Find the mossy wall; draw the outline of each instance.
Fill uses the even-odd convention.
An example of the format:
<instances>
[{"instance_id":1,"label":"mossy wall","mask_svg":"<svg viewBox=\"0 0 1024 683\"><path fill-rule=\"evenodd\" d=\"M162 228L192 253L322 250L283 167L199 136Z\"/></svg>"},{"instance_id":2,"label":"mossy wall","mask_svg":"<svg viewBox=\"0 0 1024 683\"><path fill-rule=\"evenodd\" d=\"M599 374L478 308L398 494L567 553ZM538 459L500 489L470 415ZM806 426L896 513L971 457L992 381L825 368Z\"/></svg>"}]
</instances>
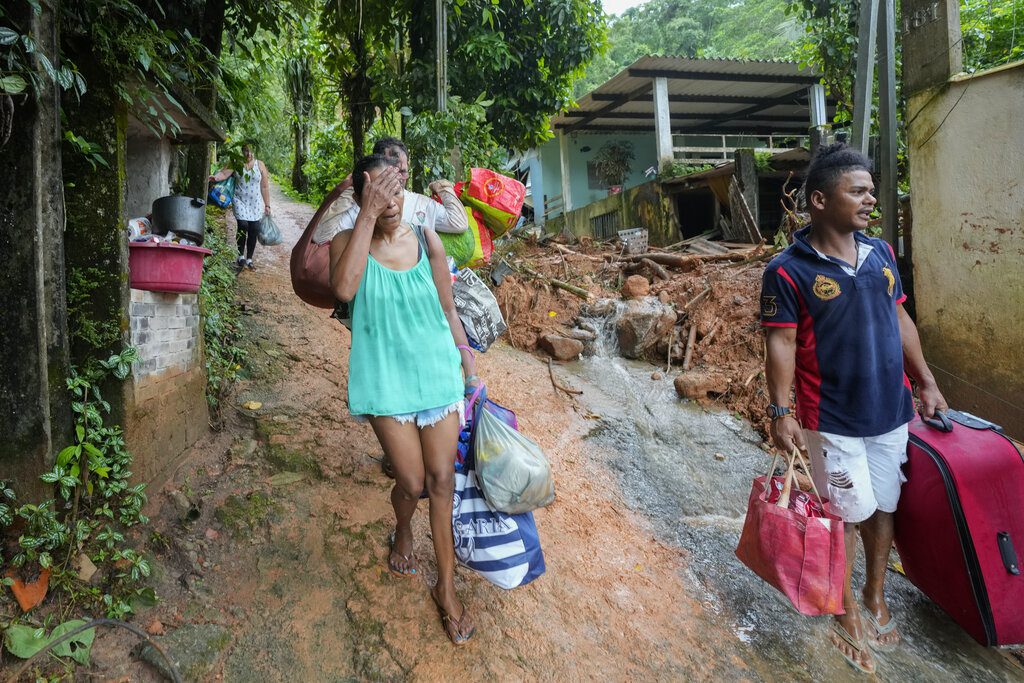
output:
<instances>
[{"instance_id":1,"label":"mossy wall","mask_svg":"<svg viewBox=\"0 0 1024 683\"><path fill-rule=\"evenodd\" d=\"M576 236L592 236L591 219L613 212L620 213L620 225L622 229L639 227L648 229L649 245L664 246L680 240L680 223L671 197L659 181L651 181L625 191L620 194L612 195L547 221L544 227L547 233L555 234L566 228Z\"/></svg>"},{"instance_id":2,"label":"mossy wall","mask_svg":"<svg viewBox=\"0 0 1024 683\"><path fill-rule=\"evenodd\" d=\"M72 361L79 364L90 358L103 357L121 348L127 340L128 258L126 227L126 145L127 111L100 73L89 73L85 75L90 87L79 103L64 102L69 129L79 136L98 146L105 163L95 163L66 144L64 148L64 170L67 225L65 236L65 261L69 276L69 323L72 333L71 353ZM78 64L89 63L85 55L76 60Z\"/></svg>"},{"instance_id":3,"label":"mossy wall","mask_svg":"<svg viewBox=\"0 0 1024 683\"><path fill-rule=\"evenodd\" d=\"M68 369L68 340L64 293L65 283L62 237L64 221L61 181L59 102L51 80L40 73L41 86L35 97L15 98L12 136L0 150L0 249L5 261L0 273L0 289L5 295L0 311L0 431L5 441L0 453L0 478L12 479L20 499L28 501L46 498L48 487L37 479L52 463L55 452L68 441L71 430L71 413L64 384ZM39 51L56 63L57 24L51 9L45 4L38 15L25 3L17 3L8 11L11 21L33 35Z\"/></svg>"}]
</instances>

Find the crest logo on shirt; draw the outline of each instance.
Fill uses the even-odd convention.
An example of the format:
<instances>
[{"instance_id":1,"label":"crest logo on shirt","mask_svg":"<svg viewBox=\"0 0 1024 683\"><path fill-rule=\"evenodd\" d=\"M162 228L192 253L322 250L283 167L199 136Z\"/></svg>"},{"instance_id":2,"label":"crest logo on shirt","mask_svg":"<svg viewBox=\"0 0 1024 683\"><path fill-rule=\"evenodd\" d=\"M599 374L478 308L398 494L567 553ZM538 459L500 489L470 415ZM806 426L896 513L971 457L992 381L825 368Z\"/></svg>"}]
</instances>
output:
<instances>
[{"instance_id":1,"label":"crest logo on shirt","mask_svg":"<svg viewBox=\"0 0 1024 683\"><path fill-rule=\"evenodd\" d=\"M426 212L421 210L416 212L416 217L419 225L426 225Z\"/></svg>"},{"instance_id":2,"label":"crest logo on shirt","mask_svg":"<svg viewBox=\"0 0 1024 683\"><path fill-rule=\"evenodd\" d=\"M778 312L778 307L776 301L776 297L767 295L762 296L761 307L762 316L767 317L774 317Z\"/></svg>"},{"instance_id":3,"label":"crest logo on shirt","mask_svg":"<svg viewBox=\"0 0 1024 683\"><path fill-rule=\"evenodd\" d=\"M894 291L895 279L894 274L888 266L883 266L882 273L888 281L888 290L887 288L888 295L892 296Z\"/></svg>"},{"instance_id":4,"label":"crest logo on shirt","mask_svg":"<svg viewBox=\"0 0 1024 683\"><path fill-rule=\"evenodd\" d=\"M837 281L824 275L818 274L812 289L813 293L820 299L824 301L828 301L838 297L841 293L841 289Z\"/></svg>"}]
</instances>

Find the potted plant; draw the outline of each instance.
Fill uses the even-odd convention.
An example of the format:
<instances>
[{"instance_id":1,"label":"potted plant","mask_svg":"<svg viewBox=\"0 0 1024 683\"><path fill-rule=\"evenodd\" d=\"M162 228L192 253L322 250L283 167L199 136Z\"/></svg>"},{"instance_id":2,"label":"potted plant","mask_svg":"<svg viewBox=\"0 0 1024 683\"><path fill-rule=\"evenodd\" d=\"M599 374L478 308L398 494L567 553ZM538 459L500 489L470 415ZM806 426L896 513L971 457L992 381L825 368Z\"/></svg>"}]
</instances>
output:
<instances>
[{"instance_id":1,"label":"potted plant","mask_svg":"<svg viewBox=\"0 0 1024 683\"><path fill-rule=\"evenodd\" d=\"M593 160L597 176L609 188L609 195L621 192L623 184L631 169L631 164L635 159L632 143L624 140L606 142L598 151Z\"/></svg>"}]
</instances>

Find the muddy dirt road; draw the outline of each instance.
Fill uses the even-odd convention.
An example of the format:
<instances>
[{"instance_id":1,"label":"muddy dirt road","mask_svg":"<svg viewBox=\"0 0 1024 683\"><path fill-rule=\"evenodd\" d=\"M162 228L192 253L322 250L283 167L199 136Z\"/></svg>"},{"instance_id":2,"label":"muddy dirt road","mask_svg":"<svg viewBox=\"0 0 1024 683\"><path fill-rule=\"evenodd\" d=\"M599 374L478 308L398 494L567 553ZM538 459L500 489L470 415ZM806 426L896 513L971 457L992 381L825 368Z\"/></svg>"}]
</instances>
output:
<instances>
[{"instance_id":1,"label":"muddy dirt road","mask_svg":"<svg viewBox=\"0 0 1024 683\"><path fill-rule=\"evenodd\" d=\"M517 412L522 430L541 444L554 466L558 500L535 514L547 561L547 574L529 586L506 593L462 567L456 579L462 598L474 614L478 633L466 647L454 648L446 638L428 592L434 578L425 500L413 521L422 577L403 580L386 571L387 538L394 520L387 496L391 483L379 470L380 449L369 427L352 421L344 408L349 334L324 311L305 306L291 293L287 254L314 209L288 200L274 187L273 204L286 244L256 251L257 271L241 273L241 293L254 343L243 379L225 408L226 428L197 445L163 491L151 491L156 583L163 602L139 616L139 623L159 633L189 680L263 681L418 680L748 680L832 678L854 680L853 671L825 647L826 621L789 617L769 589L748 578L729 601L721 598L742 568L727 555L738 529L732 509L724 525L704 524L705 533L669 533L687 513L671 492L688 488L684 468L647 486L649 463L623 461L641 456L607 435L630 430L621 413L613 425L598 416L615 411L603 388L570 368L560 368L561 382L588 388L579 402L553 392L546 364L501 342L477 361L492 397ZM117 634L99 635L95 671L107 679L157 680L156 670L125 655L132 644ZM974 646L963 635L951 643L973 662L968 677L1007 681L1024 675L1007 658ZM729 428L711 450L747 453L731 465L745 488L762 462L748 436ZM200 505L198 520L182 524L165 493L177 489ZM937 656L951 644L928 642L915 657ZM768 616L742 622L740 610ZM693 556L694 544L707 545L711 551ZM253 411L241 406L251 400L262 405Z\"/></svg>"}]
</instances>

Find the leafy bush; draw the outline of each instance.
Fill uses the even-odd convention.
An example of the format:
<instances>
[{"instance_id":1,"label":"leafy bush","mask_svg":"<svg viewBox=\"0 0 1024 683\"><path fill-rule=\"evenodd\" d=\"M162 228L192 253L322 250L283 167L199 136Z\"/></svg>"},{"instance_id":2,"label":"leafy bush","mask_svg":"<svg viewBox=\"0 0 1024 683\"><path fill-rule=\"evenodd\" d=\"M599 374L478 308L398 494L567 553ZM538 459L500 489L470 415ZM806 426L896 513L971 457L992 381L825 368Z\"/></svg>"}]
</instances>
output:
<instances>
[{"instance_id":1,"label":"leafy bush","mask_svg":"<svg viewBox=\"0 0 1024 683\"><path fill-rule=\"evenodd\" d=\"M100 386L112 377L123 380L138 357L135 348L128 348L104 360L91 362L81 370L72 369L67 384L75 417L74 442L59 453L52 469L41 476L41 480L54 486L55 497L37 504L17 504L16 494L8 482L0 481L0 553L12 553L0 558L3 564L26 568L27 576L40 568L53 570L53 584L75 601L90 602L111 618L122 618L133 610L132 602L140 597L148 601L155 599L152 590L137 585L151 573L149 562L142 554L127 546L125 531L131 527L149 522L141 510L146 501L145 484L131 484L132 455L126 450L121 427L105 424L112 407L102 398ZM87 584L77 578L74 562L79 553L83 553L105 574L104 581L97 585Z\"/></svg>"},{"instance_id":2,"label":"leafy bush","mask_svg":"<svg viewBox=\"0 0 1024 683\"><path fill-rule=\"evenodd\" d=\"M237 249L225 239L224 211L211 206L207 209L204 247L211 249L213 253L205 259L203 276L199 294L200 309L202 314L207 380L207 399L215 424L220 418L220 401L230 383L236 376L245 358L245 350L240 346L242 335L239 310L235 303Z\"/></svg>"},{"instance_id":3,"label":"leafy bush","mask_svg":"<svg viewBox=\"0 0 1024 683\"><path fill-rule=\"evenodd\" d=\"M502 170L507 162L507 154L495 141L490 124L487 120L487 108L491 103L480 99L466 104L457 97L450 97L447 112L423 112L409 118L406 125L405 142L409 150L415 189L422 193L429 183L438 179L458 180L463 178L466 168L480 167ZM460 150L462 169L455 169L450 158L451 150L457 146ZM410 111L404 108L403 115L411 115Z\"/></svg>"},{"instance_id":4,"label":"leafy bush","mask_svg":"<svg viewBox=\"0 0 1024 683\"><path fill-rule=\"evenodd\" d=\"M351 172L354 161L352 156L351 141L347 126L344 122L339 121L313 131L311 135L309 156L303 168L308 179L309 185L308 200L319 205L323 197Z\"/></svg>"}]
</instances>

